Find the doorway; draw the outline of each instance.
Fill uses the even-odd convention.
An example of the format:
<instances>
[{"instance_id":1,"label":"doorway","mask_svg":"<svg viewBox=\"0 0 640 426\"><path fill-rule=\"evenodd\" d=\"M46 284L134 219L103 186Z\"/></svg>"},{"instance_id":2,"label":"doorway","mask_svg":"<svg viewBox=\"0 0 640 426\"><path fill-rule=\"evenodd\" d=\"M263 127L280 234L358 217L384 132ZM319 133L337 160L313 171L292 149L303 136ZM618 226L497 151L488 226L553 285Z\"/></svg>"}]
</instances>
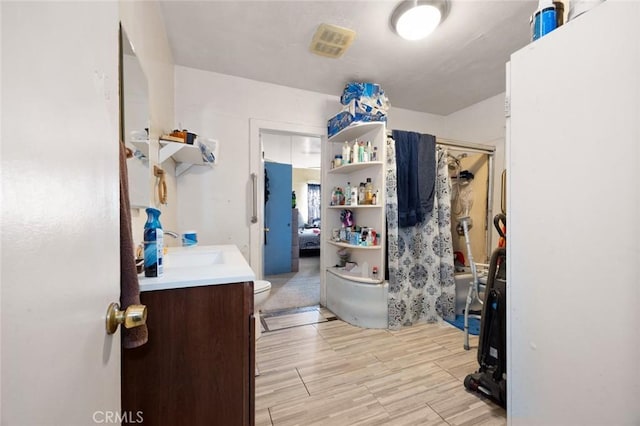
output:
<instances>
[{"instance_id":1,"label":"doorway","mask_svg":"<svg viewBox=\"0 0 640 426\"><path fill-rule=\"evenodd\" d=\"M272 282L271 295L262 307L263 312L278 311L320 305L320 221L318 205L319 200L313 195L321 185L320 154L320 137L269 131L261 131L261 138L265 171L265 243L263 247L263 273L265 280Z\"/></svg>"},{"instance_id":2,"label":"doorway","mask_svg":"<svg viewBox=\"0 0 640 426\"><path fill-rule=\"evenodd\" d=\"M487 265L492 249L490 245L492 229L489 189L490 172L489 167L490 155L485 153L470 152L448 148L448 165L451 182L451 227L454 256L457 271L462 273L462 269L470 267L470 257L476 263ZM468 218L468 237L464 235L462 224L462 217ZM471 251L471 256L465 243L468 238Z\"/></svg>"},{"instance_id":3,"label":"doorway","mask_svg":"<svg viewBox=\"0 0 640 426\"><path fill-rule=\"evenodd\" d=\"M270 281L272 285L271 294L262 307L263 312L300 308L321 303L323 281L320 272L320 216L311 207L319 205L319 199L313 195L321 184L321 145L324 138L325 128L298 126L285 123L264 122L251 120L252 173L256 175L256 221L252 226L251 239L251 265L257 277ZM267 253L269 240L273 239L271 226L266 223L269 198L274 190L287 193L287 208L292 214L285 214L291 240L291 248L289 253L291 269L282 273L270 273L270 254ZM274 188L269 174L270 163L287 165L291 168L290 185L286 188ZM316 245L309 237L315 235Z\"/></svg>"}]
</instances>

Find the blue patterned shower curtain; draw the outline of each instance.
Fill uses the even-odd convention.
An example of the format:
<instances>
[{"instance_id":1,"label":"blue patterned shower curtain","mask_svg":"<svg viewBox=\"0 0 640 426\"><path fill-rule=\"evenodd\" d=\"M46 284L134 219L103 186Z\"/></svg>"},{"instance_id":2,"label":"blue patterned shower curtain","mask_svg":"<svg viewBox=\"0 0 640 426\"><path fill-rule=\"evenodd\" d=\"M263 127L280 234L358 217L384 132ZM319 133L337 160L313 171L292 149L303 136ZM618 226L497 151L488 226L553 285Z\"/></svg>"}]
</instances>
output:
<instances>
[{"instance_id":1,"label":"blue patterned shower curtain","mask_svg":"<svg viewBox=\"0 0 640 426\"><path fill-rule=\"evenodd\" d=\"M455 319L455 294L454 267L451 228L451 205L450 186L446 158L446 151L440 149L436 154L436 169L435 196L431 215L422 222L410 227L398 228L398 208L395 142L390 137L387 143L386 202L389 282L388 303L389 328L394 329L414 324L421 321L434 322L440 317L447 319Z\"/></svg>"}]
</instances>

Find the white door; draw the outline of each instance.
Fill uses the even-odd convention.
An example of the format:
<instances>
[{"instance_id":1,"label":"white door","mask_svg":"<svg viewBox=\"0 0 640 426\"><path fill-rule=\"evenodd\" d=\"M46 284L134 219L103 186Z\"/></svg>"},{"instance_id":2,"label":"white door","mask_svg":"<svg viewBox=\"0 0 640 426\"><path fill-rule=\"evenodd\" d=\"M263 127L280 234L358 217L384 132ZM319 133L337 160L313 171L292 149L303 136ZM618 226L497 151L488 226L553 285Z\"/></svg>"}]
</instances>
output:
<instances>
[{"instance_id":1,"label":"white door","mask_svg":"<svg viewBox=\"0 0 640 426\"><path fill-rule=\"evenodd\" d=\"M108 303L119 300L118 77L118 2L0 2L2 53L1 121L2 166L1 395L1 424L8 425L79 425L119 423L115 415L120 409L120 332L110 337L105 332L104 320Z\"/></svg>"}]
</instances>

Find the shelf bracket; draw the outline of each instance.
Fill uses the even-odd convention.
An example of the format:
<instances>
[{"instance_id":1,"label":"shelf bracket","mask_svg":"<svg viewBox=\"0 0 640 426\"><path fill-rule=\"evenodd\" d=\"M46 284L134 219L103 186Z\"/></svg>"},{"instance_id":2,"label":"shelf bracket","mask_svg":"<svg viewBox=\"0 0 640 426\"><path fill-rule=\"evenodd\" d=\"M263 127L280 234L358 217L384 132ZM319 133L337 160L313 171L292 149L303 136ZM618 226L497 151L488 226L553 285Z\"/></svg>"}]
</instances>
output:
<instances>
[{"instance_id":1,"label":"shelf bracket","mask_svg":"<svg viewBox=\"0 0 640 426\"><path fill-rule=\"evenodd\" d=\"M175 173L176 177L180 176L181 175L189 169L194 164L184 163L177 163L176 166Z\"/></svg>"},{"instance_id":2,"label":"shelf bracket","mask_svg":"<svg viewBox=\"0 0 640 426\"><path fill-rule=\"evenodd\" d=\"M177 143L172 144L168 144L163 146L162 145L159 151L159 163L162 163L179 151L186 145Z\"/></svg>"}]
</instances>

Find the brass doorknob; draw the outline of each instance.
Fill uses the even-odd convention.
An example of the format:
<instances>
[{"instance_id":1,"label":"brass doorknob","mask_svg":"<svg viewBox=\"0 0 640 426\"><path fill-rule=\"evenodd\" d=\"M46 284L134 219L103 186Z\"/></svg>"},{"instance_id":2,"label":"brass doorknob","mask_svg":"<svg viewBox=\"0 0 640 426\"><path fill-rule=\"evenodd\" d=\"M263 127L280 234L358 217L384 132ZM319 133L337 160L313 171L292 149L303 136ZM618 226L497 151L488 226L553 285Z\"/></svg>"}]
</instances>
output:
<instances>
[{"instance_id":1,"label":"brass doorknob","mask_svg":"<svg viewBox=\"0 0 640 426\"><path fill-rule=\"evenodd\" d=\"M144 305L130 305L126 310L122 311L118 303L111 303L108 308L106 319L106 330L108 334L114 334L120 324L123 324L125 328L131 328L140 326L146 324L147 312L147 307Z\"/></svg>"}]
</instances>

